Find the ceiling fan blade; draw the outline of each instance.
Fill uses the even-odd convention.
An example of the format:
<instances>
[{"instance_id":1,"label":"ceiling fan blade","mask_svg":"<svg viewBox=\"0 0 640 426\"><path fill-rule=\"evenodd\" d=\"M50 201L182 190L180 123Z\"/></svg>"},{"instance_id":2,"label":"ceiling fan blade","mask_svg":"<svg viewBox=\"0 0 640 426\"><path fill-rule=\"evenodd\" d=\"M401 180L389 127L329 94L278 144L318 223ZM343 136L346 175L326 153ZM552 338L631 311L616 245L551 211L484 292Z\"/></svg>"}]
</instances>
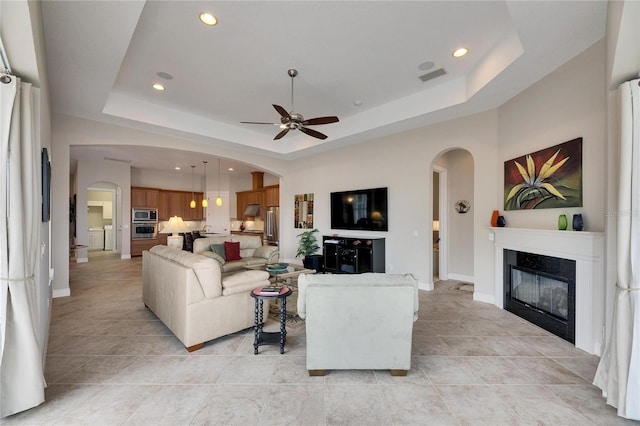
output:
<instances>
[{"instance_id":1,"label":"ceiling fan blade","mask_svg":"<svg viewBox=\"0 0 640 426\"><path fill-rule=\"evenodd\" d=\"M276 140L280 139L288 133L290 129L289 128L285 128L285 129L278 133L274 138L274 140Z\"/></svg>"},{"instance_id":2,"label":"ceiling fan blade","mask_svg":"<svg viewBox=\"0 0 640 426\"><path fill-rule=\"evenodd\" d=\"M281 106L274 104L272 104L273 106L280 115L284 118L291 120L291 117L289 113Z\"/></svg>"},{"instance_id":3,"label":"ceiling fan blade","mask_svg":"<svg viewBox=\"0 0 640 426\"><path fill-rule=\"evenodd\" d=\"M244 124L261 124L274 125L279 126L282 124L278 123L260 122L246 121L242 121L239 123Z\"/></svg>"},{"instance_id":4,"label":"ceiling fan blade","mask_svg":"<svg viewBox=\"0 0 640 426\"><path fill-rule=\"evenodd\" d=\"M334 123L339 121L338 117L334 116L327 116L325 117L321 117L313 118L306 120L302 122L302 125L317 125Z\"/></svg>"},{"instance_id":5,"label":"ceiling fan blade","mask_svg":"<svg viewBox=\"0 0 640 426\"><path fill-rule=\"evenodd\" d=\"M299 127L301 128L297 129L313 137L323 140L327 138L327 136L315 130L303 127Z\"/></svg>"}]
</instances>

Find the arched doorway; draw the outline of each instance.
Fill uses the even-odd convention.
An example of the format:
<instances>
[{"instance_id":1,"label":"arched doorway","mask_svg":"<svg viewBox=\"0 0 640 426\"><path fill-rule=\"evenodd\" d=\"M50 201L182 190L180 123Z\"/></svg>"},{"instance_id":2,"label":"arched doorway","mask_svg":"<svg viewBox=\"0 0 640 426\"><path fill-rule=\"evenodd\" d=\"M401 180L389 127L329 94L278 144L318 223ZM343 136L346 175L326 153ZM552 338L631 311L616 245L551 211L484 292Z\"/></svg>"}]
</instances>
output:
<instances>
[{"instance_id":1,"label":"arched doorway","mask_svg":"<svg viewBox=\"0 0 640 426\"><path fill-rule=\"evenodd\" d=\"M473 282L474 251L473 247L474 225L473 215L474 173L474 164L472 155L466 149L452 149L442 153L434 160L432 168L434 186L433 191L433 236L434 240L433 261L434 281L453 279L468 282Z\"/></svg>"},{"instance_id":2,"label":"arched doorway","mask_svg":"<svg viewBox=\"0 0 640 426\"><path fill-rule=\"evenodd\" d=\"M120 253L120 248L118 235L117 231L119 227L118 216L118 188L115 184L106 182L99 182L89 186L87 190L87 223L90 234L94 234L96 237L89 236L90 247L90 251L99 251L101 246L103 252ZM96 242L97 240L98 244L92 248L91 242Z\"/></svg>"}]
</instances>

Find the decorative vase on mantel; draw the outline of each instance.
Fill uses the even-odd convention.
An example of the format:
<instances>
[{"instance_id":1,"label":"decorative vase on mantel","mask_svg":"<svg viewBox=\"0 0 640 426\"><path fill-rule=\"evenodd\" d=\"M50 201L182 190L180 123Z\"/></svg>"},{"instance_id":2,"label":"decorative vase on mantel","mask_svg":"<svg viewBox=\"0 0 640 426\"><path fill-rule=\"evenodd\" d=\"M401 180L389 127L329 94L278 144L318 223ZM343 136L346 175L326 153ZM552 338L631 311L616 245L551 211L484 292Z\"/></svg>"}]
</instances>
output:
<instances>
[{"instance_id":1,"label":"decorative vase on mantel","mask_svg":"<svg viewBox=\"0 0 640 426\"><path fill-rule=\"evenodd\" d=\"M504 217L505 216L500 215L497 220L497 226L500 227L505 227L506 225L506 221Z\"/></svg>"},{"instance_id":2,"label":"decorative vase on mantel","mask_svg":"<svg viewBox=\"0 0 640 426\"><path fill-rule=\"evenodd\" d=\"M582 216L582 214L575 214L573 215L572 226L573 230L577 231L581 231L583 228L584 224Z\"/></svg>"},{"instance_id":3,"label":"decorative vase on mantel","mask_svg":"<svg viewBox=\"0 0 640 426\"><path fill-rule=\"evenodd\" d=\"M558 220L558 230L566 230L567 228L567 218L565 214L560 214Z\"/></svg>"},{"instance_id":4,"label":"decorative vase on mantel","mask_svg":"<svg viewBox=\"0 0 640 426\"><path fill-rule=\"evenodd\" d=\"M490 225L491 223L491 227L497 227L498 225L499 212L498 210L494 210L492 213L491 220Z\"/></svg>"}]
</instances>

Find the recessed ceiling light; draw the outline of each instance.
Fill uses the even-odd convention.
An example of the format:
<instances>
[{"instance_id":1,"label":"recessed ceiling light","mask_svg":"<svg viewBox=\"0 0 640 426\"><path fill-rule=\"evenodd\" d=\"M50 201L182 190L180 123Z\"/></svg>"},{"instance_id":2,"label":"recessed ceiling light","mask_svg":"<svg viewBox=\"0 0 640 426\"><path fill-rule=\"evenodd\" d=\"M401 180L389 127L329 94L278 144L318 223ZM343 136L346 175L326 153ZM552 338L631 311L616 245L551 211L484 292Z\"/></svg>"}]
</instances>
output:
<instances>
[{"instance_id":1,"label":"recessed ceiling light","mask_svg":"<svg viewBox=\"0 0 640 426\"><path fill-rule=\"evenodd\" d=\"M166 80L170 80L173 79L173 76L170 74L166 72L157 72L157 76L161 78Z\"/></svg>"},{"instance_id":2,"label":"recessed ceiling light","mask_svg":"<svg viewBox=\"0 0 640 426\"><path fill-rule=\"evenodd\" d=\"M230 167L229 169L228 167L228 171L234 171L234 169Z\"/></svg>"},{"instance_id":3,"label":"recessed ceiling light","mask_svg":"<svg viewBox=\"0 0 640 426\"><path fill-rule=\"evenodd\" d=\"M424 63L419 64L418 68L423 71L426 71L430 69L435 65L434 62L428 61L422 62Z\"/></svg>"},{"instance_id":4,"label":"recessed ceiling light","mask_svg":"<svg viewBox=\"0 0 640 426\"><path fill-rule=\"evenodd\" d=\"M217 18L212 14L208 12L202 12L199 16L200 20L205 24L211 26L213 26L217 24Z\"/></svg>"},{"instance_id":5,"label":"recessed ceiling light","mask_svg":"<svg viewBox=\"0 0 640 426\"><path fill-rule=\"evenodd\" d=\"M156 90L159 91L164 91L165 89L165 88L162 84L158 83L154 83L152 87Z\"/></svg>"},{"instance_id":6,"label":"recessed ceiling light","mask_svg":"<svg viewBox=\"0 0 640 426\"><path fill-rule=\"evenodd\" d=\"M181 170L182 169L178 166L177 166L173 169L177 170Z\"/></svg>"},{"instance_id":7,"label":"recessed ceiling light","mask_svg":"<svg viewBox=\"0 0 640 426\"><path fill-rule=\"evenodd\" d=\"M462 57L468 53L468 49L463 47L456 49L452 54L453 56L457 58Z\"/></svg>"},{"instance_id":8,"label":"recessed ceiling light","mask_svg":"<svg viewBox=\"0 0 640 426\"><path fill-rule=\"evenodd\" d=\"M357 107L360 107L363 103L363 101L361 100L354 100L353 105Z\"/></svg>"}]
</instances>

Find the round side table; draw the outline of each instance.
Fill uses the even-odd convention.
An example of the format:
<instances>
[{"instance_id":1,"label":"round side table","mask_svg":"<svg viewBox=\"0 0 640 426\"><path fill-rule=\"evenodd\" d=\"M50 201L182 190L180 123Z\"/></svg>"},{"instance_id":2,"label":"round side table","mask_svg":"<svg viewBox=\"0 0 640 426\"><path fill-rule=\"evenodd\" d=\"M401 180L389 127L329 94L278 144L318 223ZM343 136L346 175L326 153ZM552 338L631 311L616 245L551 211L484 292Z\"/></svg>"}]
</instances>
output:
<instances>
[{"instance_id":1,"label":"round side table","mask_svg":"<svg viewBox=\"0 0 640 426\"><path fill-rule=\"evenodd\" d=\"M278 293L268 294L262 293L262 287L252 290L250 294L255 300L254 350L254 354L258 355L258 347L262 345L273 344L280 344L280 353L284 354L284 346L286 342L286 298L292 294L292 290L285 286L283 286ZM263 332L263 320L264 316L263 303L264 300L277 300L280 299L280 332Z\"/></svg>"}]
</instances>

